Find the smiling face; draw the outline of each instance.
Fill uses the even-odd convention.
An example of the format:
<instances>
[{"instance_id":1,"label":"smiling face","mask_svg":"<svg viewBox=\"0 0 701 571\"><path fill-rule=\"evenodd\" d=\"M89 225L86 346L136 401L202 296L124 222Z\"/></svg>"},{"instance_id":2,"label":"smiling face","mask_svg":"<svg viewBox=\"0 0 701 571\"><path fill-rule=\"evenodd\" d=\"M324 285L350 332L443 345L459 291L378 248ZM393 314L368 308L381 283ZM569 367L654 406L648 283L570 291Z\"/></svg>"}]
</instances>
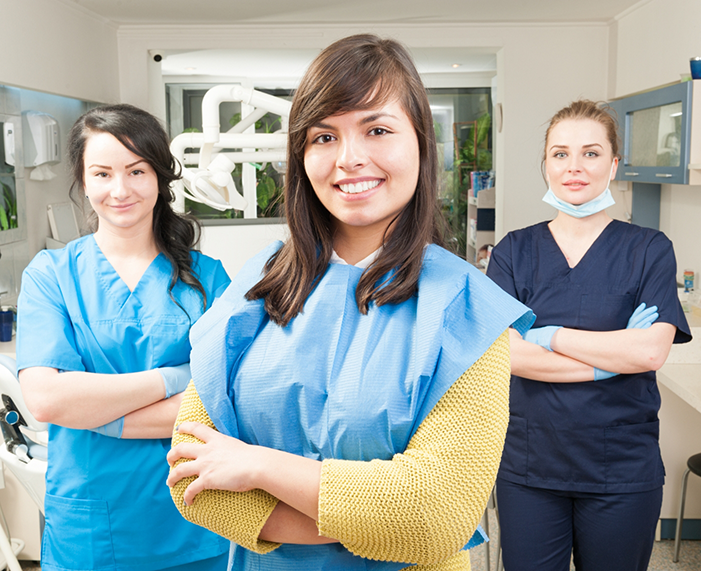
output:
<instances>
[{"instance_id":1,"label":"smiling face","mask_svg":"<svg viewBox=\"0 0 701 571\"><path fill-rule=\"evenodd\" d=\"M546 159L545 164L548 181L553 192L558 198L574 205L581 205L601 195L615 176L617 168L605 127L599 122L589 119L569 119L561 121L552 127L546 142Z\"/></svg>"},{"instance_id":2,"label":"smiling face","mask_svg":"<svg viewBox=\"0 0 701 571\"><path fill-rule=\"evenodd\" d=\"M158 180L155 170L146 160L130 151L110 133L100 132L88 136L83 157L84 172L83 176L85 193L98 217L98 231L110 229L118 231L143 229L151 232L153 212L158 196Z\"/></svg>"},{"instance_id":3,"label":"smiling face","mask_svg":"<svg viewBox=\"0 0 701 571\"><path fill-rule=\"evenodd\" d=\"M395 100L371 109L355 111L328 117L308 129L304 154L304 168L317 197L332 216L335 233L342 239L369 239L376 242L375 248L379 247L384 233L394 218L409 202L415 193L419 174L419 144L416 132L409 117L396 99Z\"/></svg>"}]
</instances>

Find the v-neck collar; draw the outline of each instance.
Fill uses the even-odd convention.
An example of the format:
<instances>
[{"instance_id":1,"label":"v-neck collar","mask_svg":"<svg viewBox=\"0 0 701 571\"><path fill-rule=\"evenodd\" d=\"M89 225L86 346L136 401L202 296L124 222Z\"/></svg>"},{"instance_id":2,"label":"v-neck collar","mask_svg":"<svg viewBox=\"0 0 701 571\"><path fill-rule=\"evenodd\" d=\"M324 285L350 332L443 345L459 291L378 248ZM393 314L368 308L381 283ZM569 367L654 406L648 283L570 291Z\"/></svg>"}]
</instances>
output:
<instances>
[{"instance_id":1,"label":"v-neck collar","mask_svg":"<svg viewBox=\"0 0 701 571\"><path fill-rule=\"evenodd\" d=\"M154 271L162 266L167 260L161 251L157 255L147 267L139 279L133 290L129 288L97 243L93 234L90 238L93 246L98 276L108 289L111 294L120 293L125 295L127 299L139 291L151 279L151 275ZM157 272L156 277L162 276L164 272ZM165 273L169 276L169 271Z\"/></svg>"},{"instance_id":2,"label":"v-neck collar","mask_svg":"<svg viewBox=\"0 0 701 571\"><path fill-rule=\"evenodd\" d=\"M543 222L543 233L546 239L554 250L556 256L566 268L567 272L584 271L595 262L598 258L606 249L601 245L608 241L608 236L611 232L612 227L617 224L618 220L612 219L600 233L592 243L579 261L575 266L570 267L566 257L556 240L549 226L549 222Z\"/></svg>"}]
</instances>

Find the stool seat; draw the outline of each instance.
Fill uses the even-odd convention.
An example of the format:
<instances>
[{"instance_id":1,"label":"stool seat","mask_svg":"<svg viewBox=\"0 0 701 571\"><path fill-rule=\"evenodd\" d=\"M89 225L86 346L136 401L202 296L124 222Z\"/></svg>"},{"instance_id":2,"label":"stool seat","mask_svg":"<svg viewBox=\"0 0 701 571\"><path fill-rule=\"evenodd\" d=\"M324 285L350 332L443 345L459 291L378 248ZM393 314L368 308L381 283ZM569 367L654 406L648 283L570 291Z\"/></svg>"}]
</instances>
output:
<instances>
[{"instance_id":1,"label":"stool seat","mask_svg":"<svg viewBox=\"0 0 701 571\"><path fill-rule=\"evenodd\" d=\"M687 464L688 468L697 476L701 476L701 453L692 456L688 459Z\"/></svg>"}]
</instances>

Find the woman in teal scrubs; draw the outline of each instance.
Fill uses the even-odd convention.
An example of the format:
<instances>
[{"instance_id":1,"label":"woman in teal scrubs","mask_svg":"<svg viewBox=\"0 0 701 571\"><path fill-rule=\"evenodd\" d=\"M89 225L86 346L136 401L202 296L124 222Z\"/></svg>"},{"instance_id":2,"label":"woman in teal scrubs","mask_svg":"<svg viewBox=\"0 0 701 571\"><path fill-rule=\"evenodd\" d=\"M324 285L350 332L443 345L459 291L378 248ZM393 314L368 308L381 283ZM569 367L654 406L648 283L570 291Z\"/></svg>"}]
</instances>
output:
<instances>
[{"instance_id":1,"label":"woman in teal scrubs","mask_svg":"<svg viewBox=\"0 0 701 571\"><path fill-rule=\"evenodd\" d=\"M72 242L62 249L41 251L24 271L19 299L17 360L21 385L29 409L40 421L49 422L49 449L41 568L46 571L85 570L205 570L226 568L227 541L184 520L173 505L165 483L168 468L165 458L182 393L189 380L189 329L230 283L221 263L193 250L199 236L196 222L173 211L170 205L174 198L168 185L178 177L165 132L153 116L128 104L93 109L80 118L69 134L68 151L75 191L87 198L94 212L95 232Z\"/></svg>"}]
</instances>

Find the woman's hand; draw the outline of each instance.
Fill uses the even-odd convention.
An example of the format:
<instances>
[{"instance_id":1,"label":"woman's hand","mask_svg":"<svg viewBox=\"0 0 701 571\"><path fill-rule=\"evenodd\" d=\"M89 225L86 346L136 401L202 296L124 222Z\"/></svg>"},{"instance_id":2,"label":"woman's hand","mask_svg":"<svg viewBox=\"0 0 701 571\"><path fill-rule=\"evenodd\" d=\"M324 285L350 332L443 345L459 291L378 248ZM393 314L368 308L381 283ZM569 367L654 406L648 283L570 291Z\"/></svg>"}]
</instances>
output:
<instances>
[{"instance_id":1,"label":"woman's hand","mask_svg":"<svg viewBox=\"0 0 701 571\"><path fill-rule=\"evenodd\" d=\"M185 422L178 427L178 432L192 435L203 443L183 442L171 449L167 456L168 463L172 466L181 459L192 460L180 463L172 469L166 483L170 488L184 478L196 476L195 480L188 486L184 494L184 503L190 506L198 493L206 489L216 489L242 492L257 488L254 475L258 470L261 460L260 453L261 447L247 444L238 439L226 436L202 424L194 422Z\"/></svg>"},{"instance_id":2,"label":"woman's hand","mask_svg":"<svg viewBox=\"0 0 701 571\"><path fill-rule=\"evenodd\" d=\"M199 423L187 422L178 426L178 433L193 435L202 443L182 443L172 448L166 459L173 468L166 483L171 487L184 478L196 476L195 480L188 486L184 494L184 503L191 505L196 495L204 489L217 489L241 492L257 489L262 489L314 520L318 519L318 503L321 462L270 448L247 444L235 438L229 437ZM174 466L180 459L192 460Z\"/></svg>"}]
</instances>

